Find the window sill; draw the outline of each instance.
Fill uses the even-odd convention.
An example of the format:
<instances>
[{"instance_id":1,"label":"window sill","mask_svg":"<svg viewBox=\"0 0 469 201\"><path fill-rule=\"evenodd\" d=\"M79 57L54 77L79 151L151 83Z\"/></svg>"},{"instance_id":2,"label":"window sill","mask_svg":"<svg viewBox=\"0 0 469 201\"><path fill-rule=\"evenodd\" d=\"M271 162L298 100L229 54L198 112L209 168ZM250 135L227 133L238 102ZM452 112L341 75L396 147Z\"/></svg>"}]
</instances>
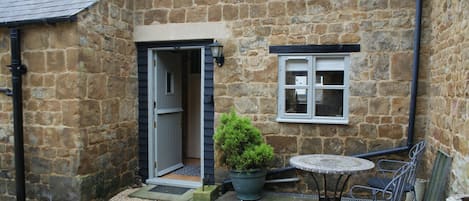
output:
<instances>
[{"instance_id":1,"label":"window sill","mask_svg":"<svg viewBox=\"0 0 469 201\"><path fill-rule=\"evenodd\" d=\"M317 119L319 118L313 119L295 119L281 118L277 118L276 120L277 122L286 123L303 123L322 124L332 124L347 125L348 123L348 119L339 119L325 118Z\"/></svg>"}]
</instances>

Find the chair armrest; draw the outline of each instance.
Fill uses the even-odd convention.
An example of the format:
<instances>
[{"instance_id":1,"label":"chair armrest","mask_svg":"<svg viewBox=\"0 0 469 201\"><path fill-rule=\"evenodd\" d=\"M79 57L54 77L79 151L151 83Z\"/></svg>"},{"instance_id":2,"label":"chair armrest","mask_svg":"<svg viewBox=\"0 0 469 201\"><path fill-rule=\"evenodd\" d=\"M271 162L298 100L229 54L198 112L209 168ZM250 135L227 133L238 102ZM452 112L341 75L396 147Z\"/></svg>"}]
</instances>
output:
<instances>
[{"instance_id":1,"label":"chair armrest","mask_svg":"<svg viewBox=\"0 0 469 201\"><path fill-rule=\"evenodd\" d=\"M366 186L359 185L355 185L353 186L352 186L349 192L349 196L352 198L358 198L360 197L355 197L353 191L361 189L363 191L369 191L371 194L374 200L378 199L377 198L377 196L380 192L382 195L382 199L386 200L390 200L392 197L392 192L390 191L386 191L382 189Z\"/></svg>"}]
</instances>

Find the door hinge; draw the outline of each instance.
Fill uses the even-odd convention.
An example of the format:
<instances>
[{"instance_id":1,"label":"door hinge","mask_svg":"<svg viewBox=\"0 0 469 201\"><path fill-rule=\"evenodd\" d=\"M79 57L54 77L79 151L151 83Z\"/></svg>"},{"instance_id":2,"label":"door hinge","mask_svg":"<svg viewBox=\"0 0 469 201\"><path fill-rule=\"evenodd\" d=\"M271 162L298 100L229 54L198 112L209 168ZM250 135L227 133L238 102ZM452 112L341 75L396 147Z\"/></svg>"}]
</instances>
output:
<instances>
[{"instance_id":1,"label":"door hinge","mask_svg":"<svg viewBox=\"0 0 469 201\"><path fill-rule=\"evenodd\" d=\"M157 125L155 121L153 125L154 127L155 129Z\"/></svg>"},{"instance_id":2,"label":"door hinge","mask_svg":"<svg viewBox=\"0 0 469 201\"><path fill-rule=\"evenodd\" d=\"M154 108L156 108L156 101L154 101L154 105L153 103Z\"/></svg>"},{"instance_id":3,"label":"door hinge","mask_svg":"<svg viewBox=\"0 0 469 201\"><path fill-rule=\"evenodd\" d=\"M154 167L156 170L157 166L157 161L154 161Z\"/></svg>"}]
</instances>

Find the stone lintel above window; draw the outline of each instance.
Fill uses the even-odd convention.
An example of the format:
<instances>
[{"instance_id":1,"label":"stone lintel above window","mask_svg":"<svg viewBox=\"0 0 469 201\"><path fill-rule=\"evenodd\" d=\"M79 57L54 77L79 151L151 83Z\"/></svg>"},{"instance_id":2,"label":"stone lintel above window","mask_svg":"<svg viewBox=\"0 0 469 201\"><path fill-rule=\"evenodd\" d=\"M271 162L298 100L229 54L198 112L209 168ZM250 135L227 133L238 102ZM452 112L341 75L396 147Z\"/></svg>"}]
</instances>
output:
<instances>
[{"instance_id":1,"label":"stone lintel above window","mask_svg":"<svg viewBox=\"0 0 469 201\"><path fill-rule=\"evenodd\" d=\"M360 52L360 45L358 44L338 44L336 45L292 45L274 46L270 46L269 48L269 52L272 53L341 53Z\"/></svg>"}]
</instances>

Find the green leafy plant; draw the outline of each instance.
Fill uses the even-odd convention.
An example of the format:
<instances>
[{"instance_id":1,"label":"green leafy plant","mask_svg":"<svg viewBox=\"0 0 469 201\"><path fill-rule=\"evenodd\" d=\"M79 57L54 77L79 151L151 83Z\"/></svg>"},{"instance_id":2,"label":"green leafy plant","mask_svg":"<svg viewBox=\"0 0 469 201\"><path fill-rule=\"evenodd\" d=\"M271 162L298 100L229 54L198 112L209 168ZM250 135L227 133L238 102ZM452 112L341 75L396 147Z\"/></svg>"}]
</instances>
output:
<instances>
[{"instance_id":1,"label":"green leafy plant","mask_svg":"<svg viewBox=\"0 0 469 201\"><path fill-rule=\"evenodd\" d=\"M250 119L238 116L233 109L228 113L221 114L220 123L217 127L214 137L215 145L220 154L221 162L233 170L245 170L265 168L269 162L273 160L273 148L265 143L261 135L260 130L253 125Z\"/></svg>"}]
</instances>

